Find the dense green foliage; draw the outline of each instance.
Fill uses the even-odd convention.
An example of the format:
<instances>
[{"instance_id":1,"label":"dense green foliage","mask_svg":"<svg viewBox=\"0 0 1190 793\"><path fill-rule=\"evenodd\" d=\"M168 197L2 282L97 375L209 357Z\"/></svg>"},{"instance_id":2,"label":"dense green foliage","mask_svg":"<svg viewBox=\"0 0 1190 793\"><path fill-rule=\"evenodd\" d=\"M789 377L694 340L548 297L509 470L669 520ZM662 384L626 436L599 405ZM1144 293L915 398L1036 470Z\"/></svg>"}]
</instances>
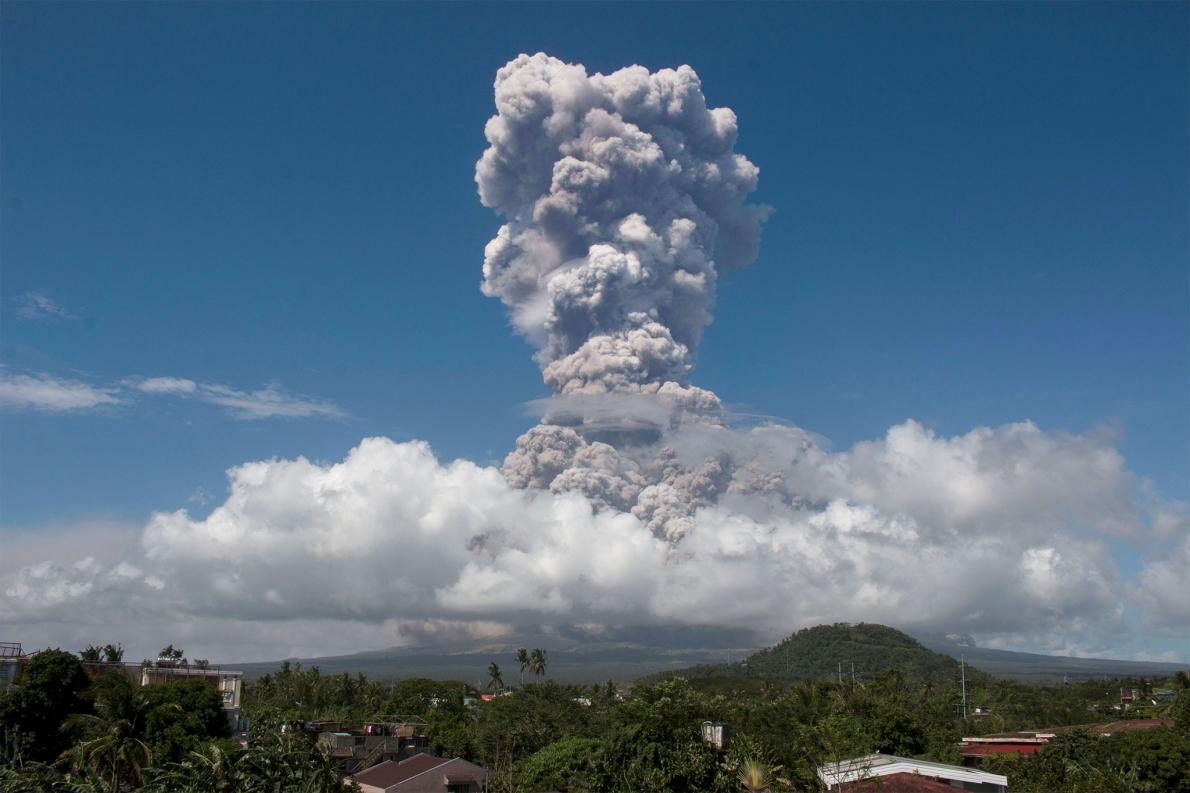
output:
<instances>
[{"instance_id":1,"label":"dense green foliage","mask_svg":"<svg viewBox=\"0 0 1190 793\"><path fill-rule=\"evenodd\" d=\"M333 676L322 675L317 666L303 669L299 663L293 666L284 661L276 673L264 676L253 685L245 696L242 704L246 717L269 724L312 718L354 721L379 713L389 696L389 687L367 679L363 674L351 675L344 673Z\"/></svg>"},{"instance_id":2,"label":"dense green foliage","mask_svg":"<svg viewBox=\"0 0 1190 793\"><path fill-rule=\"evenodd\" d=\"M33 655L13 687L0 694L0 793L89 793L127 791L212 793L297 791L337 793L343 789L338 765L306 738L268 733L244 749L232 741L220 693L206 680L192 678L139 687L123 669L109 670L92 680L80 660L69 653L53 650ZM90 646L82 653L92 661L119 655L118 644L104 650ZM336 696L356 696L358 687L337 682ZM168 648L170 659L181 659L181 651Z\"/></svg>"},{"instance_id":3,"label":"dense green foliage","mask_svg":"<svg viewBox=\"0 0 1190 793\"><path fill-rule=\"evenodd\" d=\"M181 760L185 755L210 743L211 738L230 737L229 723L222 707L222 699L216 688L201 679L188 679L161 685L153 685L144 689L146 710L145 731L146 740L152 747L155 764Z\"/></svg>"},{"instance_id":4,"label":"dense green foliage","mask_svg":"<svg viewBox=\"0 0 1190 793\"><path fill-rule=\"evenodd\" d=\"M4 738L0 751L0 759L9 760L18 757L36 761L55 760L71 743L70 736L60 728L70 714L90 712L90 705L84 694L90 682L80 661L70 653L58 650L48 650L36 655L23 670L20 686L0 694L0 737Z\"/></svg>"},{"instance_id":5,"label":"dense green foliage","mask_svg":"<svg viewBox=\"0 0 1190 793\"><path fill-rule=\"evenodd\" d=\"M1182 690L1176 702L1135 708L1126 714L1110 710L1124 685L1149 694L1156 681L1103 681L1044 687L999 681L973 672L968 678L968 702L992 713L963 720L957 671L923 654L912 639L879 626L836 626L800 633L742 665L689 679L674 676L635 685L566 686L549 680L507 689L499 663L541 679L545 653L494 659L487 702L465 683L414 678L385 685L358 675L323 675L318 668L286 665L246 687L242 701L251 734L231 741L217 691L208 682L192 679L140 688L124 673L112 672L91 681L78 661L66 653L40 653L0 701L5 753L0 764L0 791L131 791L201 793L342 790L341 767L295 724L315 720L360 721L391 714L420 719L434 754L466 758L491 770L491 793L573 792L638 793L821 790L815 771L822 763L877 751L955 763L962 735L1023 728L1056 727L1134 715L1170 717L1176 726L1101 737L1074 726L1034 757L989 759L990 768L1008 775L1013 790L1102 793L1190 791L1190 676L1173 677L1159 685ZM700 730L706 721L726 724L731 736L724 751L708 744ZM884 647L906 667L863 673L881 665L860 653ZM828 665L842 655L857 659L854 678L848 662L842 677ZM810 670L827 666L827 673L805 678ZM43 750L43 736L58 743Z\"/></svg>"},{"instance_id":6,"label":"dense green foliage","mask_svg":"<svg viewBox=\"0 0 1190 793\"><path fill-rule=\"evenodd\" d=\"M338 765L328 756L314 749L310 741L301 736L272 736L246 749L211 743L186 755L179 761L146 768L142 773L143 783L132 783L120 790L134 789L142 793L339 793L352 789L343 786ZM107 779L95 769L37 763L21 763L0 767L0 793L99 793L112 790Z\"/></svg>"},{"instance_id":7,"label":"dense green foliage","mask_svg":"<svg viewBox=\"0 0 1190 793\"><path fill-rule=\"evenodd\" d=\"M1102 738L1082 728L1061 734L1036 755L1017 758L999 758L986 763L987 770L1008 775L1013 793L1051 793L1058 790L1068 793L1190 793L1190 735L1172 728L1159 728L1151 730L1128 732Z\"/></svg>"}]
</instances>

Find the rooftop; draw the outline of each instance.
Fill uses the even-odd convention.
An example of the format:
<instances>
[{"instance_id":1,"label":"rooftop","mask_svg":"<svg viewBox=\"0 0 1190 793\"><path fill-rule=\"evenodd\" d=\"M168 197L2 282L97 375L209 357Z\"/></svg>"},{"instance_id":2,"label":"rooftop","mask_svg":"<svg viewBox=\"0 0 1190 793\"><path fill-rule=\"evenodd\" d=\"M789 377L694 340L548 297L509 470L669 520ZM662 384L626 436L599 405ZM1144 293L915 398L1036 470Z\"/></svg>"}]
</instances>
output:
<instances>
[{"instance_id":1,"label":"rooftop","mask_svg":"<svg viewBox=\"0 0 1190 793\"><path fill-rule=\"evenodd\" d=\"M924 777L931 777L962 782L1007 786L1007 777L965 767L876 753L866 756L823 765L818 770L819 779L829 787L855 781L898 774L918 774Z\"/></svg>"},{"instance_id":2,"label":"rooftop","mask_svg":"<svg viewBox=\"0 0 1190 793\"><path fill-rule=\"evenodd\" d=\"M386 761L354 775L354 779L360 783L381 788L387 788L451 761L447 759L426 754L419 754L398 762Z\"/></svg>"}]
</instances>

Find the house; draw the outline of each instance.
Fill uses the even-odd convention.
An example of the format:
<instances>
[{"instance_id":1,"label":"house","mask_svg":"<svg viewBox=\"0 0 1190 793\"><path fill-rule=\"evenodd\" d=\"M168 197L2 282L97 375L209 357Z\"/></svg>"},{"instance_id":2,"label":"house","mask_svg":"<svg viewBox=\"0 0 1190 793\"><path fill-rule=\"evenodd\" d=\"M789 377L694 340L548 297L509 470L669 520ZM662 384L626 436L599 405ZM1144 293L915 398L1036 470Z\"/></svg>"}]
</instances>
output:
<instances>
[{"instance_id":1,"label":"house","mask_svg":"<svg viewBox=\"0 0 1190 793\"><path fill-rule=\"evenodd\" d=\"M459 758L448 759L422 753L397 762L387 761L355 774L350 778L358 784L362 793L480 793L485 790L490 774L486 769Z\"/></svg>"},{"instance_id":2,"label":"house","mask_svg":"<svg viewBox=\"0 0 1190 793\"><path fill-rule=\"evenodd\" d=\"M1018 755L1031 755L1038 752L1055 737L1055 733L1046 731L1021 731L974 737L962 737L959 749L965 763L976 764L984 757L991 755L1013 754Z\"/></svg>"},{"instance_id":3,"label":"house","mask_svg":"<svg viewBox=\"0 0 1190 793\"><path fill-rule=\"evenodd\" d=\"M1172 689L1157 688L1153 690L1153 698L1158 702L1175 702L1178 698L1178 692Z\"/></svg>"},{"instance_id":4,"label":"house","mask_svg":"<svg viewBox=\"0 0 1190 793\"><path fill-rule=\"evenodd\" d=\"M885 793L930 793L934 791L952 793L957 790L974 791L981 793L1005 793L1008 789L1007 777L961 766L912 759L877 753L867 756L826 764L818 768L818 777L828 790L855 793L870 791Z\"/></svg>"},{"instance_id":5,"label":"house","mask_svg":"<svg viewBox=\"0 0 1190 793\"><path fill-rule=\"evenodd\" d=\"M421 753L429 744L429 738L425 735L426 722L417 716L384 715L358 725L348 726L340 722L320 722L317 739L320 746L340 763L343 774L359 773L384 761L398 761Z\"/></svg>"},{"instance_id":6,"label":"house","mask_svg":"<svg viewBox=\"0 0 1190 793\"><path fill-rule=\"evenodd\" d=\"M1131 719L1094 724L1075 725L1039 730L998 733L985 736L962 738L959 748L966 764L977 764L984 756L1006 754L1031 755L1040 751L1059 734L1078 729L1086 729L1099 736L1106 737L1119 733L1146 730L1173 725L1173 721L1168 719Z\"/></svg>"}]
</instances>

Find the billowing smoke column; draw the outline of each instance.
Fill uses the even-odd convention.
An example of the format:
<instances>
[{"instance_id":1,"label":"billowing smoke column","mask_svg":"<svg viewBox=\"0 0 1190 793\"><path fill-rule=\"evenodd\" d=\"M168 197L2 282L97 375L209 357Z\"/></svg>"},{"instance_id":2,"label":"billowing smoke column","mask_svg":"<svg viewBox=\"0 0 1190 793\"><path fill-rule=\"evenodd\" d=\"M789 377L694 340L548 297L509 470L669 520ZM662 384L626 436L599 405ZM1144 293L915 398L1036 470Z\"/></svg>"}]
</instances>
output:
<instances>
[{"instance_id":1,"label":"billowing smoke column","mask_svg":"<svg viewBox=\"0 0 1190 793\"><path fill-rule=\"evenodd\" d=\"M688 66L652 73L637 65L603 76L542 54L522 55L498 71L495 86L497 113L485 127L490 145L476 167L481 200L509 218L485 251L483 291L508 305L515 326L537 345L546 383L559 394L662 393L703 408L714 406L714 397L686 386L701 331L710 321L716 283L716 260L728 267L748 265L755 257L764 208L742 203L757 184L758 168L733 150L737 132L736 115L728 108L707 109L697 74Z\"/></svg>"},{"instance_id":2,"label":"billowing smoke column","mask_svg":"<svg viewBox=\"0 0 1190 793\"><path fill-rule=\"evenodd\" d=\"M597 505L632 511L658 533L677 538L691 509L711 502L731 479L730 465L722 457L680 462L669 444L643 454L638 447L655 446L661 431L692 420L713 421L721 406L714 394L688 384L701 331L711 320L718 266L739 267L753 262L767 208L743 203L757 185L758 168L736 151L737 117L729 108L708 108L696 73L688 66L651 72L637 65L603 76L539 53L520 56L498 71L495 86L496 111L484 130L490 145L477 165L476 177L482 202L508 218L485 250L483 291L507 304L515 327L536 345L546 385L563 398L552 405L545 422L519 439L503 470L517 486L582 491ZM632 459L599 440L615 438L618 446L637 450Z\"/></svg>"}]
</instances>

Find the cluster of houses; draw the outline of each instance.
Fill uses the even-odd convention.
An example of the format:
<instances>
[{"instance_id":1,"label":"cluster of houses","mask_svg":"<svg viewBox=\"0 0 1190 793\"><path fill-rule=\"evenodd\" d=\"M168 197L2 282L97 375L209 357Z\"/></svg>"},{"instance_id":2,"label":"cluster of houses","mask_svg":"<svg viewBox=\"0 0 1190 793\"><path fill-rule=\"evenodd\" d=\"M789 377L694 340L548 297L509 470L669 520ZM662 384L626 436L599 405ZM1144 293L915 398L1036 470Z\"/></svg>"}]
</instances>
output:
<instances>
[{"instance_id":1,"label":"cluster of houses","mask_svg":"<svg viewBox=\"0 0 1190 793\"><path fill-rule=\"evenodd\" d=\"M1085 729L1096 735L1106 737L1120 733L1147 730L1165 726L1173 726L1173 721L1168 719L1132 719L1095 724L1079 725L1031 731L1004 732L975 737L964 737L959 748L965 764L978 765L985 757L1004 754L1029 755L1037 753L1060 734L1075 729Z\"/></svg>"},{"instance_id":2,"label":"cluster of houses","mask_svg":"<svg viewBox=\"0 0 1190 793\"><path fill-rule=\"evenodd\" d=\"M294 729L310 735L339 762L345 784L354 781L364 793L479 793L485 790L491 775L487 769L460 758L442 758L429 753L429 738L425 733L426 723L421 717L402 715L385 715L357 724L349 725L341 722L325 721L303 722L293 725Z\"/></svg>"},{"instance_id":3,"label":"cluster of houses","mask_svg":"<svg viewBox=\"0 0 1190 793\"><path fill-rule=\"evenodd\" d=\"M1120 733L1171 726L1173 722L1167 719L1133 719L1128 720L1034 731L1024 731L963 738L959 748L964 761L961 766L912 759L883 754L878 754L827 764L819 768L818 776L828 790L858 793L862 791L877 790L887 793L923 793L961 790L1000 793L1008 791L1008 777L980 770L979 765L989 756L1010 754L1023 755L1034 754L1063 732L1075 729L1085 729L1104 737Z\"/></svg>"}]
</instances>

